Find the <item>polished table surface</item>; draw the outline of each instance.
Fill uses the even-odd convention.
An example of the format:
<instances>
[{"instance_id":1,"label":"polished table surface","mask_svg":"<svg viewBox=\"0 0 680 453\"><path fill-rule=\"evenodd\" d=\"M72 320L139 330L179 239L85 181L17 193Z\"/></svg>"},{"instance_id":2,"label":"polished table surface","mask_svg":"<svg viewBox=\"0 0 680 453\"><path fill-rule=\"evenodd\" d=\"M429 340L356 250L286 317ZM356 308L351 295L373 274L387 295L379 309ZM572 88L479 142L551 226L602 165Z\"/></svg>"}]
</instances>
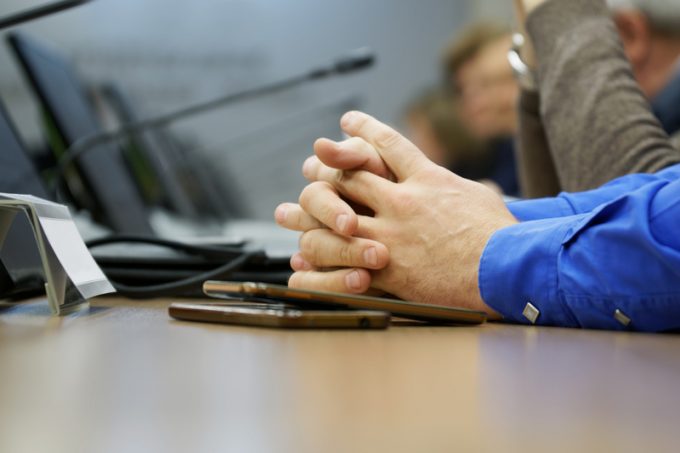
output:
<instances>
[{"instance_id":1,"label":"polished table surface","mask_svg":"<svg viewBox=\"0 0 680 453\"><path fill-rule=\"evenodd\" d=\"M388 331L296 331L178 322L167 317L168 300L141 302L99 297L88 310L60 318L51 317L45 301L35 301L0 310L0 452L366 452L537 451L680 451L680 335L652 335L489 324L477 327L392 326Z\"/></svg>"}]
</instances>

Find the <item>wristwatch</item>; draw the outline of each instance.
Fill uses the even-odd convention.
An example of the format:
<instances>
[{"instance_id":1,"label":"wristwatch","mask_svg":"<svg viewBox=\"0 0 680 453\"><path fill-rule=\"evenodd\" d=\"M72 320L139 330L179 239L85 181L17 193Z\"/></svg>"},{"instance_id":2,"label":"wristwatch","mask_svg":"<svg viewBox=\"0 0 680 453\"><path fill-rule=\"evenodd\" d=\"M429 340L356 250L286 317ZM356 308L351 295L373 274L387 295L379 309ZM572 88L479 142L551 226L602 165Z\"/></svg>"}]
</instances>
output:
<instances>
[{"instance_id":1,"label":"wristwatch","mask_svg":"<svg viewBox=\"0 0 680 453\"><path fill-rule=\"evenodd\" d=\"M512 37L512 46L507 55L509 63L512 69L513 74L519 85L523 90L536 92L538 89L535 75L533 70L527 66L520 56L520 52L525 41L524 35L520 33L514 33Z\"/></svg>"}]
</instances>

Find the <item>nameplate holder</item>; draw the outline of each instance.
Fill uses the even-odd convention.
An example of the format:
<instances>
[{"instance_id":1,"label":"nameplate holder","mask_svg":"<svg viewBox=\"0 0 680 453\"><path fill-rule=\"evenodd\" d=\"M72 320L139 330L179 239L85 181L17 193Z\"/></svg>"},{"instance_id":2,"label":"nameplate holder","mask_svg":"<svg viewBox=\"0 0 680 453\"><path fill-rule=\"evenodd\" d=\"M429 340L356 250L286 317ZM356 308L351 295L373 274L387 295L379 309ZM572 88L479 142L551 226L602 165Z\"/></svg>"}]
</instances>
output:
<instances>
[{"instance_id":1,"label":"nameplate holder","mask_svg":"<svg viewBox=\"0 0 680 453\"><path fill-rule=\"evenodd\" d=\"M89 306L88 299L100 295L115 292L115 290L89 252L72 219L66 206L28 195L0 193L0 250L4 243L10 228L18 215L25 215L29 220L40 256L45 279L45 289L49 305L54 315L63 315Z\"/></svg>"}]
</instances>

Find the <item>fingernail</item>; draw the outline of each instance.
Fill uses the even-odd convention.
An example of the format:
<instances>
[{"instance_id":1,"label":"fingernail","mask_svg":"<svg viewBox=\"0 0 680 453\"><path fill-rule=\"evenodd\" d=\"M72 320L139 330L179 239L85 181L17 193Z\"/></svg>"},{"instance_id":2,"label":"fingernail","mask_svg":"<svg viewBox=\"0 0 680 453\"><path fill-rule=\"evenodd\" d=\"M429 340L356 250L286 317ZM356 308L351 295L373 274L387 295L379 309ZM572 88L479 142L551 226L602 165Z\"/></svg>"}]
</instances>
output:
<instances>
[{"instance_id":1,"label":"fingernail","mask_svg":"<svg viewBox=\"0 0 680 453\"><path fill-rule=\"evenodd\" d=\"M361 279L359 273L356 271L351 271L345 278L347 287L354 290L358 290L361 289Z\"/></svg>"},{"instance_id":2,"label":"fingernail","mask_svg":"<svg viewBox=\"0 0 680 453\"><path fill-rule=\"evenodd\" d=\"M349 216L346 214L341 214L337 216L336 221L336 226L340 232L344 232L346 230L349 220Z\"/></svg>"},{"instance_id":3,"label":"fingernail","mask_svg":"<svg viewBox=\"0 0 680 453\"><path fill-rule=\"evenodd\" d=\"M377 266L378 262L377 252L375 247L370 247L363 252L363 257L365 262L368 266L375 267Z\"/></svg>"},{"instance_id":4,"label":"fingernail","mask_svg":"<svg viewBox=\"0 0 680 453\"><path fill-rule=\"evenodd\" d=\"M342 116L342 117L340 122L342 127L345 128L350 126L354 120L356 116L355 112L351 111L346 113Z\"/></svg>"},{"instance_id":5,"label":"fingernail","mask_svg":"<svg viewBox=\"0 0 680 453\"><path fill-rule=\"evenodd\" d=\"M298 254L294 254L291 259L292 263L291 263L293 268L296 269L308 270L311 269L311 265L300 255Z\"/></svg>"},{"instance_id":6,"label":"fingernail","mask_svg":"<svg viewBox=\"0 0 680 453\"><path fill-rule=\"evenodd\" d=\"M285 207L281 206L279 206L275 211L275 218L277 222L281 224L285 222L287 215L287 211Z\"/></svg>"}]
</instances>

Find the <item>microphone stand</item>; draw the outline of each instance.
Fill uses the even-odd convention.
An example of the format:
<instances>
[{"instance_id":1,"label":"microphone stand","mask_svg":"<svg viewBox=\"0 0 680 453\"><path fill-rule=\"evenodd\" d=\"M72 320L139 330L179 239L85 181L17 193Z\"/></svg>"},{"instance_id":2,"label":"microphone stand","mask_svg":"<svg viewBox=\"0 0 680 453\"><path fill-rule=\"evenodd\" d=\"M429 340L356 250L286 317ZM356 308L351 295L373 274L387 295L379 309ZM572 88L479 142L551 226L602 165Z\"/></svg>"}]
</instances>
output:
<instances>
[{"instance_id":1,"label":"microphone stand","mask_svg":"<svg viewBox=\"0 0 680 453\"><path fill-rule=\"evenodd\" d=\"M123 124L111 130L84 136L74 141L59 159L52 186L58 197L59 188L67 168L73 161L96 146L107 143L128 135L167 125L175 121L227 105L286 90L308 82L367 68L374 63L375 58L372 52L365 47L354 51L330 65L321 67L311 70L304 74L295 76L263 86L225 95L211 100L199 103L171 112L133 122Z\"/></svg>"},{"instance_id":2,"label":"microphone stand","mask_svg":"<svg viewBox=\"0 0 680 453\"><path fill-rule=\"evenodd\" d=\"M89 2L90 0L66 0L44 5L20 12L0 19L0 30L6 28L10 27L29 21L57 13L70 8Z\"/></svg>"}]
</instances>

